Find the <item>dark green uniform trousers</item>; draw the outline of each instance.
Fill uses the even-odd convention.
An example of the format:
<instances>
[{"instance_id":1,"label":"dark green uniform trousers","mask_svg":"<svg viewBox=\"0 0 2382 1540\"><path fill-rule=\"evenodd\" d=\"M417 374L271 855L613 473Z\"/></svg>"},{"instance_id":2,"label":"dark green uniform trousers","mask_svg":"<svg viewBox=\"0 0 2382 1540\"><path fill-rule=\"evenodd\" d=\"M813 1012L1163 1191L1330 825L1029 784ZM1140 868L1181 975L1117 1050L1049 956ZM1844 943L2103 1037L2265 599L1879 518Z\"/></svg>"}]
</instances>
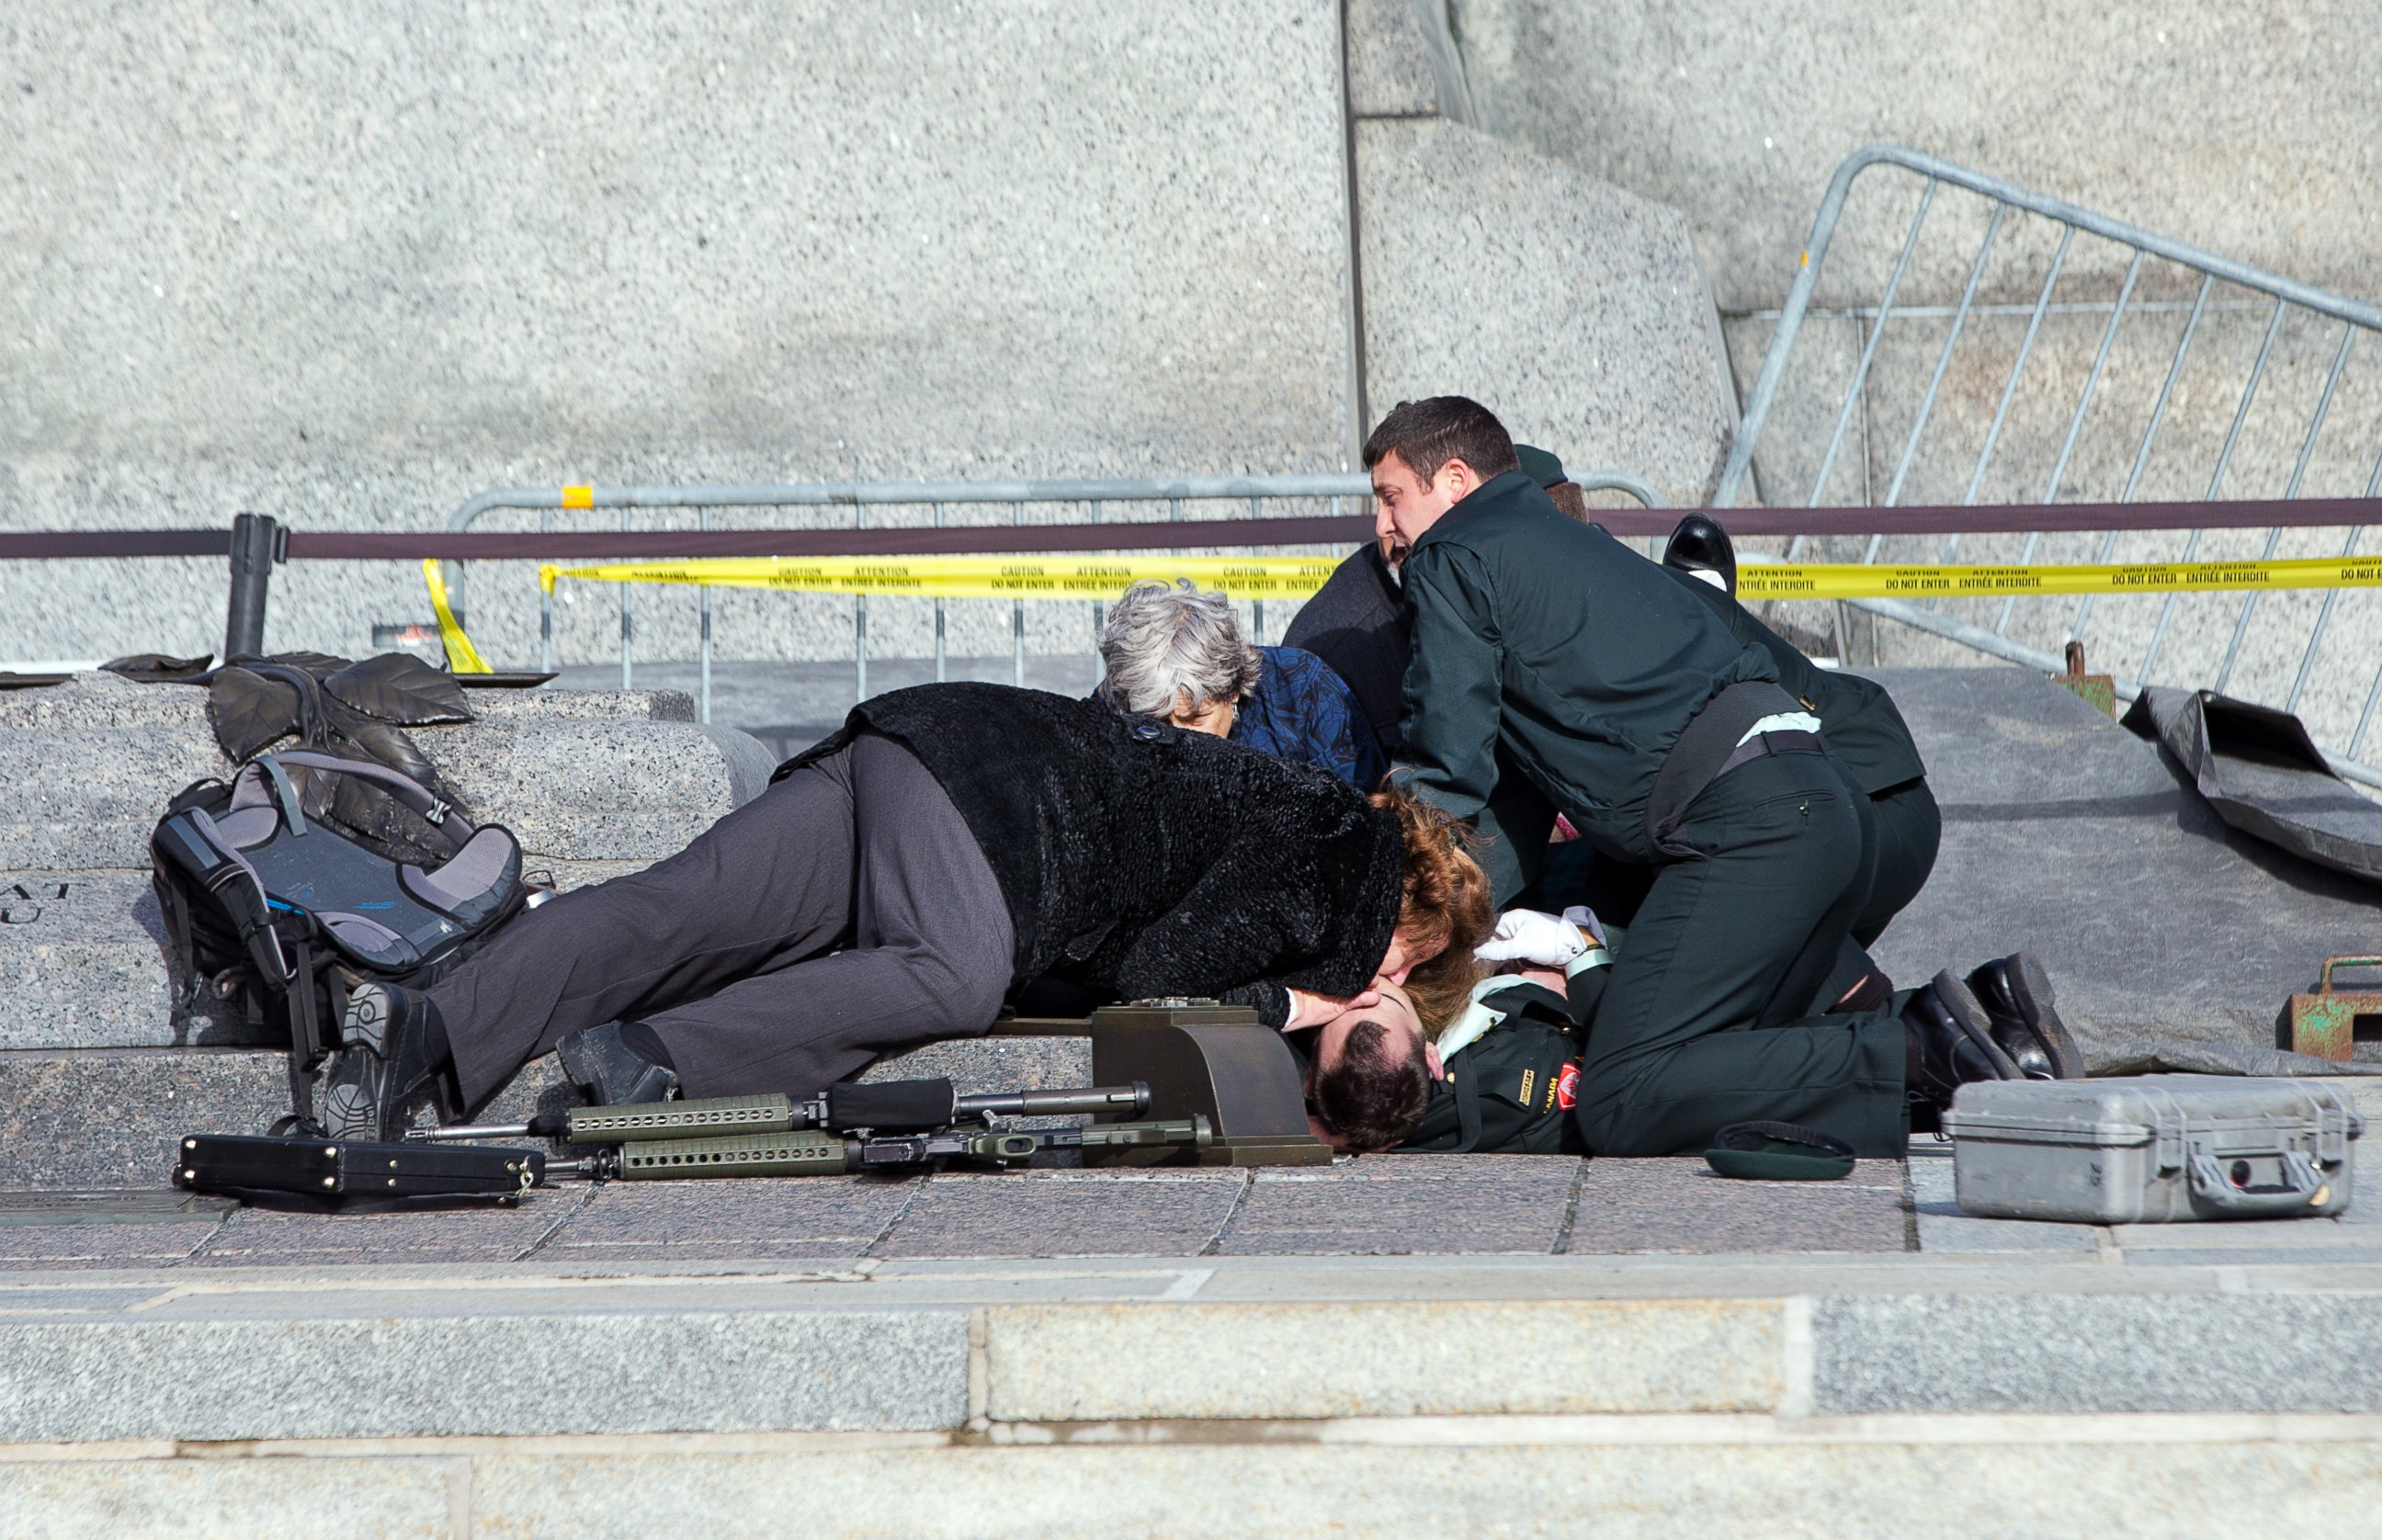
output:
<instances>
[{"instance_id":1,"label":"dark green uniform trousers","mask_svg":"<svg viewBox=\"0 0 2382 1540\"><path fill-rule=\"evenodd\" d=\"M1915 898L1932 873L1941 839L1941 813L1925 778L1922 777L1873 793L1867 799L1874 816L1876 863L1868 898L1851 926L1852 938L1864 948L1873 944L1894 917Z\"/></svg>"},{"instance_id":2,"label":"dark green uniform trousers","mask_svg":"<svg viewBox=\"0 0 2382 1540\"><path fill-rule=\"evenodd\" d=\"M1868 902L1877 855L1870 802L1829 752L1802 751L1756 758L1717 779L1690 803L1677 837L1699 853L1660 865L1622 945L1590 1030L1576 1116L1593 1152L1623 1157L1701 1153L1716 1129L1737 1120L1780 1119L1810 1124L1848 1141L1863 1156L1900 1155L1907 1141L1904 1029L1890 1006L1864 1015L1803 1016L1847 947L1851 926Z\"/></svg>"}]
</instances>

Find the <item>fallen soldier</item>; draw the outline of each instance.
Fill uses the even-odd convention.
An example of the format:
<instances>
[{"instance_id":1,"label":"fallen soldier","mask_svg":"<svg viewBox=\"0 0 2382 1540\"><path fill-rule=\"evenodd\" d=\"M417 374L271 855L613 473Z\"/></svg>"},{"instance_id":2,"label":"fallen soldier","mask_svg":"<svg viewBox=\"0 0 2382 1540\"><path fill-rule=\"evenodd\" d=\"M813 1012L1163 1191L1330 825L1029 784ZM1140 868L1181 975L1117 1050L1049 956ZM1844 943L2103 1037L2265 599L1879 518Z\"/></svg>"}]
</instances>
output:
<instances>
[{"instance_id":1,"label":"fallen soldier","mask_svg":"<svg viewBox=\"0 0 2382 1540\"><path fill-rule=\"evenodd\" d=\"M1375 1004L1353 1007L1306 1036L1311 1131L1334 1149L1594 1155L1595 1146L1578 1111L1596 1077L1614 1072L1609 1056L1601 1060L1591 1028L1616 950L1585 910L1561 916L1509 910L1474 958L1501 971L1478 982L1468 1008L1433 1039L1406 990L1385 982ZM2067 1079L2079 1072L2079 1057L2040 965L2023 953L1983 964L1963 979L1947 972L1901 998L1906 1093L1911 1117L1930 1123L1970 1079Z\"/></svg>"},{"instance_id":2,"label":"fallen soldier","mask_svg":"<svg viewBox=\"0 0 2382 1540\"><path fill-rule=\"evenodd\" d=\"M780 768L770 788L664 862L541 905L451 974L419 993L371 983L350 994L327 1083L325 1122L334 1138L394 1139L424 1098L448 1118L485 1101L531 1058L559 1046L571 1077L605 1103L820 1088L850 1077L882 1052L986 1031L1018 982L1051 973L1111 998L1207 995L1250 1005L1273 1027L1316 1025L1379 1002L1375 989L1434 963L1463 969L1492 922L1485 884L1451 823L1401 794L1365 795L1329 775L1085 701L987 684L945 684L895 691L856 706L841 730Z\"/></svg>"}]
</instances>

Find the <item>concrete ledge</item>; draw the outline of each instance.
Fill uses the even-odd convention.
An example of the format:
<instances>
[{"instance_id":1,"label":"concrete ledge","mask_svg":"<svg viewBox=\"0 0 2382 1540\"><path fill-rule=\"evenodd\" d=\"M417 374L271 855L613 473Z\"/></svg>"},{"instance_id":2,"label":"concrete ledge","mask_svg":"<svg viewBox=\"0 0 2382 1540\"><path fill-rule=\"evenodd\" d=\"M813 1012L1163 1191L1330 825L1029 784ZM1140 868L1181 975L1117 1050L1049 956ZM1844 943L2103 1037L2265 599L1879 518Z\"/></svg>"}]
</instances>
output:
<instances>
[{"instance_id":1,"label":"concrete ledge","mask_svg":"<svg viewBox=\"0 0 2382 1540\"><path fill-rule=\"evenodd\" d=\"M1783 1392L1783 1308L1774 1301L1446 1302L995 1308L985 1313L987 1415L998 1421L1083 1422L1112 1418L1239 1418L1774 1410Z\"/></svg>"},{"instance_id":2,"label":"concrete ledge","mask_svg":"<svg viewBox=\"0 0 2382 1540\"><path fill-rule=\"evenodd\" d=\"M1130 1514L1132 1533L1155 1538L1481 1534L1488 1514L1498 1535L1648 1537L1734 1534L1823 1534L1853 1540L1905 1540L1921 1502L1928 1534L2059 1540L2084 1534L2152 1534L2181 1539L2362 1532L2382 1490L2382 1440L2367 1419L2310 1420L2285 1426L2179 1418L2160 1428L2099 1425L2115 1420L2032 1420L2023 1429L1959 1425L1964 1420L1909 1420L1897 1429L1786 1428L1766 1418L1633 1419L1344 1423L1316 1437L1270 1424L1243 1424L1244 1437L1164 1436L1105 1446L987 1447L934 1436L807 1436L409 1441L111 1450L62 1460L56 1451L0 1450L0 1509L12 1533L33 1536L166 1533L240 1540L383 1535L640 1537L656 1534L774 1534L790 1511L820 1534L964 1539L1046 1536L1080 1528L1088 1514Z\"/></svg>"},{"instance_id":3,"label":"concrete ledge","mask_svg":"<svg viewBox=\"0 0 2382 1540\"><path fill-rule=\"evenodd\" d=\"M967 1390L965 1317L954 1311L509 1315L503 1318L210 1320L206 1322L0 1324L0 1361L11 1393L0 1402L0 1439L18 1441L394 1436L439 1434L945 1428L964 1420Z\"/></svg>"}]
</instances>

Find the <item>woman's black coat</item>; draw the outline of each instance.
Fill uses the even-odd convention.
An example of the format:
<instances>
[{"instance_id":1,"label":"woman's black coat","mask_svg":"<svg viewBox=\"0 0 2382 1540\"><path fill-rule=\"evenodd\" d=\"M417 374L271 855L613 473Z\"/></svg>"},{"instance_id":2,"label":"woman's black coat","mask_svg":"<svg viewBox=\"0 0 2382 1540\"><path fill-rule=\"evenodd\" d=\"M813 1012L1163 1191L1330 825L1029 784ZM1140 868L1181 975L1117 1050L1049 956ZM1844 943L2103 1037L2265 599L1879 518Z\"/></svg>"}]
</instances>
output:
<instances>
[{"instance_id":1,"label":"woman's black coat","mask_svg":"<svg viewBox=\"0 0 2382 1540\"><path fill-rule=\"evenodd\" d=\"M1398 917L1405 849L1397 819L1333 776L1203 735L1115 713L1103 703L989 684L949 683L892 691L857 705L839 732L779 769L780 777L841 745L854 732L872 729L906 744L947 793L988 857L1005 896L1016 935L1015 982L1050 974L1119 999L1173 995L1229 996L1253 1004L1271 1025L1286 1020L1285 986L1342 997L1366 986L1386 950Z\"/></svg>"}]
</instances>

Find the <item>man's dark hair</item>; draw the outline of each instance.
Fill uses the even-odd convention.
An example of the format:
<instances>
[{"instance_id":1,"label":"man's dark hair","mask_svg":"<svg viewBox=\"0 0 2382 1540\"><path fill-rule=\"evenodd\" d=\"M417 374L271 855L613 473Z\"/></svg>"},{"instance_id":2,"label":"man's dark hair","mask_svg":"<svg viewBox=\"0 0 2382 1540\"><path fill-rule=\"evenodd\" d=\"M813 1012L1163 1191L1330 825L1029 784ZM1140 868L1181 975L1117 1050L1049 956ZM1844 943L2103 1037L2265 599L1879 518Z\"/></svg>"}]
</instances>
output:
<instances>
[{"instance_id":1,"label":"man's dark hair","mask_svg":"<svg viewBox=\"0 0 2382 1540\"><path fill-rule=\"evenodd\" d=\"M1451 396L1400 402L1379 422L1363 447L1363 462L1369 471L1393 452L1417 475L1428 483L1450 459L1460 459L1485 479L1520 468L1511 435L1492 412L1470 398Z\"/></svg>"},{"instance_id":2,"label":"man's dark hair","mask_svg":"<svg viewBox=\"0 0 2382 1540\"><path fill-rule=\"evenodd\" d=\"M1368 1019L1354 1023L1333 1067L1317 1071L1313 1087L1316 1117L1360 1153L1392 1148L1411 1134L1429 1106L1432 1082L1420 1039L1393 1033L1381 1022ZM1393 1045L1401 1038L1412 1046L1410 1052L1398 1056Z\"/></svg>"}]
</instances>

